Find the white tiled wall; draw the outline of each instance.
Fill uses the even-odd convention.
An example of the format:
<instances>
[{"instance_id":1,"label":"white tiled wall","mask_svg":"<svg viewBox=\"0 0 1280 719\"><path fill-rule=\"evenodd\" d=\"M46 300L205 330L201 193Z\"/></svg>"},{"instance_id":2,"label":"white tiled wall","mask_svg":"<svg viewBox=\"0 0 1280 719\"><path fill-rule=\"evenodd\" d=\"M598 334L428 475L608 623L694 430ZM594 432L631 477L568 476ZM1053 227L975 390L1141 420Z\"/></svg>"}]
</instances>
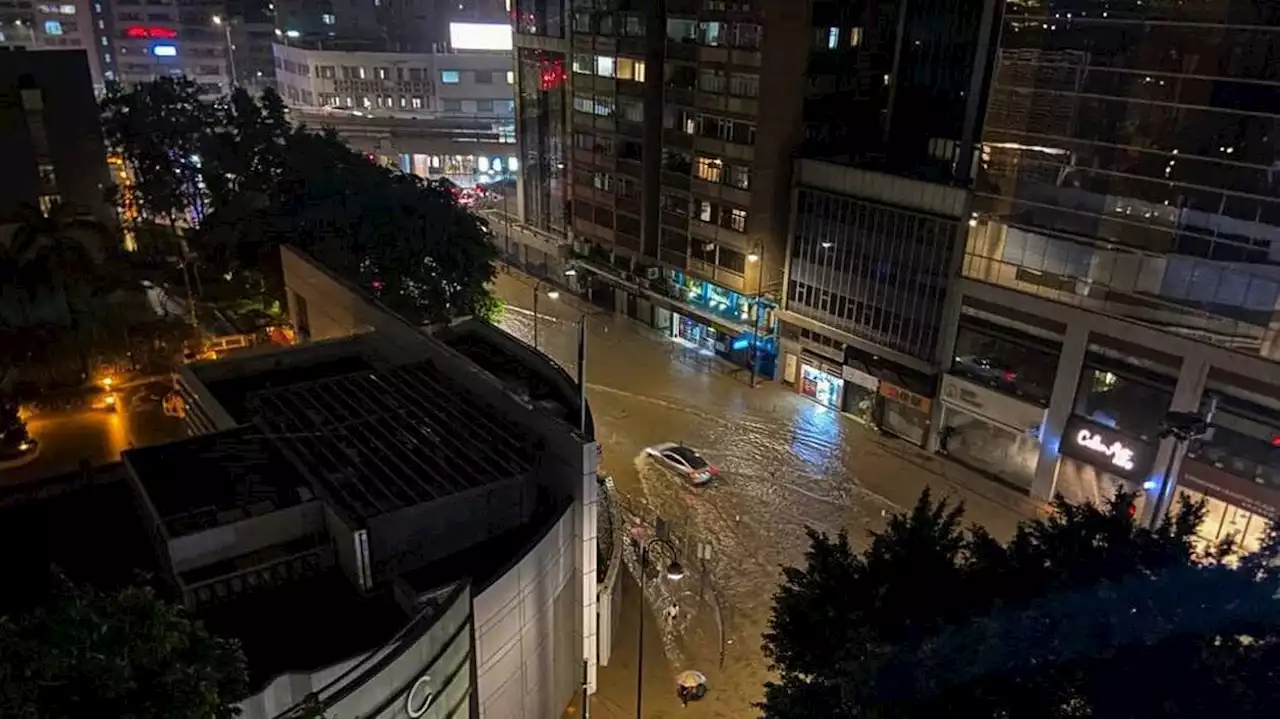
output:
<instances>
[{"instance_id":1,"label":"white tiled wall","mask_svg":"<svg viewBox=\"0 0 1280 719\"><path fill-rule=\"evenodd\" d=\"M577 620L576 524L580 512L571 507L537 546L521 562L474 599L476 638L477 684L481 717L492 719L541 719L560 716L580 686L583 635Z\"/></svg>"}]
</instances>

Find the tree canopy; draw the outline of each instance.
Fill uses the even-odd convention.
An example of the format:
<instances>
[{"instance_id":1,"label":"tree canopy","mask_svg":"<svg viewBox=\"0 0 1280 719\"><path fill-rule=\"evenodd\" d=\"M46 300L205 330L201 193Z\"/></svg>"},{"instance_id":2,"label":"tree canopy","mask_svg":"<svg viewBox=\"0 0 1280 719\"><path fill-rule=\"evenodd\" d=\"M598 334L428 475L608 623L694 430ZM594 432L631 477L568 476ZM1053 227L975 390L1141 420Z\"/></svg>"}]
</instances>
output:
<instances>
[{"instance_id":1,"label":"tree canopy","mask_svg":"<svg viewBox=\"0 0 1280 719\"><path fill-rule=\"evenodd\" d=\"M213 103L202 103L191 80L165 78L127 90L114 89L103 101L105 136L122 156L136 179L133 198L143 218L192 228L186 239L202 265L225 277L244 272L264 273L264 283L280 295L276 247L292 243L414 321L436 322L488 309L491 303L486 285L492 278L497 252L481 222L438 185L376 163L352 149L333 133L292 126L279 95L269 89L257 100L241 89Z\"/></svg>"},{"instance_id":2,"label":"tree canopy","mask_svg":"<svg viewBox=\"0 0 1280 719\"><path fill-rule=\"evenodd\" d=\"M1104 507L1055 502L1052 516L1022 524L1013 539L1001 544L979 527L963 527L963 506L934 501L926 491L911 511L896 515L863 553L855 552L844 533L832 538L812 531L805 566L784 568L785 580L777 592L763 650L780 677L767 685L761 708L766 719L882 717L1109 717L1274 716L1280 708L1280 579L1280 534L1273 528L1260 550L1235 562L1231 542L1198 554L1193 543L1204 508L1184 503L1170 519L1154 530L1137 526L1128 512L1134 496L1121 493Z\"/></svg>"},{"instance_id":3,"label":"tree canopy","mask_svg":"<svg viewBox=\"0 0 1280 719\"><path fill-rule=\"evenodd\" d=\"M244 657L235 643L212 636L181 607L164 601L149 588L132 587L110 592L67 586L55 603L17 617L0 617L0 716L16 719L68 719L80 717L131 717L135 719L229 719L239 714L236 704L247 691Z\"/></svg>"}]
</instances>

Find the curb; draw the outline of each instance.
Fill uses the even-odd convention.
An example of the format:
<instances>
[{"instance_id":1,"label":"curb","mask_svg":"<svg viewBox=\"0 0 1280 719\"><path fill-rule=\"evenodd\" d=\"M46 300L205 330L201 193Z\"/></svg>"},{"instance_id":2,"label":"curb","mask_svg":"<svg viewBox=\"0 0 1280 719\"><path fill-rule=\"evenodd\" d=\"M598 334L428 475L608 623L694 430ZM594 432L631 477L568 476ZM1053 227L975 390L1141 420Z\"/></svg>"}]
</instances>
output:
<instances>
[{"instance_id":1,"label":"curb","mask_svg":"<svg viewBox=\"0 0 1280 719\"><path fill-rule=\"evenodd\" d=\"M41 445L37 442L34 450L28 454L18 458L10 460L0 460L0 471L11 469L23 466L35 460L41 454Z\"/></svg>"}]
</instances>

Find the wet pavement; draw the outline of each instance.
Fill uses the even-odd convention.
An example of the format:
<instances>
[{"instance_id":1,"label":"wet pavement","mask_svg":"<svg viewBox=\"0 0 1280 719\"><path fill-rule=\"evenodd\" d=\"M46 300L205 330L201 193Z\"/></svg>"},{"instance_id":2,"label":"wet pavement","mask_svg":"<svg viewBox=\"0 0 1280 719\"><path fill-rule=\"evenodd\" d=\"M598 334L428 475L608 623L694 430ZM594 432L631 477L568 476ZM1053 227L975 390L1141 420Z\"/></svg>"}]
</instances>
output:
<instances>
[{"instance_id":1,"label":"wet pavement","mask_svg":"<svg viewBox=\"0 0 1280 719\"><path fill-rule=\"evenodd\" d=\"M613 475L626 513L636 526L652 527L658 516L668 524L689 573L680 583L657 577L646 582L646 596L671 666L669 682L658 690L674 692L673 676L682 669L696 669L707 675L712 692L683 711L690 717L744 717L758 714L749 704L759 700L769 674L760 648L781 566L802 562L806 526L833 533L846 528L856 547L865 547L868 531L882 528L886 514L912 505L924 487L966 502L968 519L982 524L997 537L1009 537L1018 521L1033 515L1040 506L991 480L899 441L889 439L772 381L750 389L745 371L667 337L632 320L595 307L563 290L555 300L543 294L533 315L533 280L522 275L501 275L496 287L509 306L499 325L530 344L536 318L539 348L575 373L578 319L588 322L586 387L603 453L603 471ZM642 457L643 448L671 440L697 448L721 472L711 486L693 489ZM602 673L601 702L634 705L634 684L616 686ZM627 557L633 576L638 568L635 556Z\"/></svg>"},{"instance_id":2,"label":"wet pavement","mask_svg":"<svg viewBox=\"0 0 1280 719\"><path fill-rule=\"evenodd\" d=\"M122 452L133 446L156 444L186 437L185 425L182 420L164 415L160 399L173 385L168 379L123 388L118 393L118 412L87 406L70 409L43 411L27 420L28 433L40 443L39 454L28 463L0 470L0 486L29 482L75 470L86 460L94 466L118 460Z\"/></svg>"}]
</instances>

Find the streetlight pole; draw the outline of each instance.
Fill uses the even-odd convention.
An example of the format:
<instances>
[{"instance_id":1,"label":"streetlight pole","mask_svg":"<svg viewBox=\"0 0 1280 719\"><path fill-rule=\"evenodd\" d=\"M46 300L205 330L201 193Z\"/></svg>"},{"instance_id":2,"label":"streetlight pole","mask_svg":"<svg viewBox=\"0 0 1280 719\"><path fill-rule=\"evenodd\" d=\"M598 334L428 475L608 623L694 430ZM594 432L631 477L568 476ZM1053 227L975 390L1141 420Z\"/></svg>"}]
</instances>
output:
<instances>
[{"instance_id":1,"label":"streetlight pole","mask_svg":"<svg viewBox=\"0 0 1280 719\"><path fill-rule=\"evenodd\" d=\"M636 719L642 719L644 643L645 599L644 593L645 573L649 552L656 545L664 546L670 553L673 558L666 570L669 579L678 580L684 576L684 570L679 561L679 553L675 546L667 539L660 537L655 537L647 542L642 548L640 560L639 586L640 590L639 612L640 610L637 662L637 670Z\"/></svg>"},{"instance_id":2,"label":"streetlight pole","mask_svg":"<svg viewBox=\"0 0 1280 719\"><path fill-rule=\"evenodd\" d=\"M234 46L231 33L231 26L232 22L230 18L225 19L218 15L214 15L212 18L213 25L224 28L226 48L227 48L231 85L232 89L238 85L238 75L236 69L234 54Z\"/></svg>"},{"instance_id":3,"label":"streetlight pole","mask_svg":"<svg viewBox=\"0 0 1280 719\"><path fill-rule=\"evenodd\" d=\"M1215 396L1211 400L1207 411L1203 416L1197 412L1168 412L1161 421L1160 438L1173 437L1174 444L1164 471L1159 478L1154 503L1148 518L1148 527L1154 529L1159 525L1172 503L1176 482L1172 474L1174 465L1192 440L1205 436L1216 409L1217 400Z\"/></svg>"},{"instance_id":4,"label":"streetlight pole","mask_svg":"<svg viewBox=\"0 0 1280 719\"><path fill-rule=\"evenodd\" d=\"M750 346L750 387L756 387L757 377L759 331L762 311L762 302L764 267L763 253L752 253L747 255L747 260L757 265L757 291L755 295L754 310L755 314L753 330Z\"/></svg>"}]
</instances>

